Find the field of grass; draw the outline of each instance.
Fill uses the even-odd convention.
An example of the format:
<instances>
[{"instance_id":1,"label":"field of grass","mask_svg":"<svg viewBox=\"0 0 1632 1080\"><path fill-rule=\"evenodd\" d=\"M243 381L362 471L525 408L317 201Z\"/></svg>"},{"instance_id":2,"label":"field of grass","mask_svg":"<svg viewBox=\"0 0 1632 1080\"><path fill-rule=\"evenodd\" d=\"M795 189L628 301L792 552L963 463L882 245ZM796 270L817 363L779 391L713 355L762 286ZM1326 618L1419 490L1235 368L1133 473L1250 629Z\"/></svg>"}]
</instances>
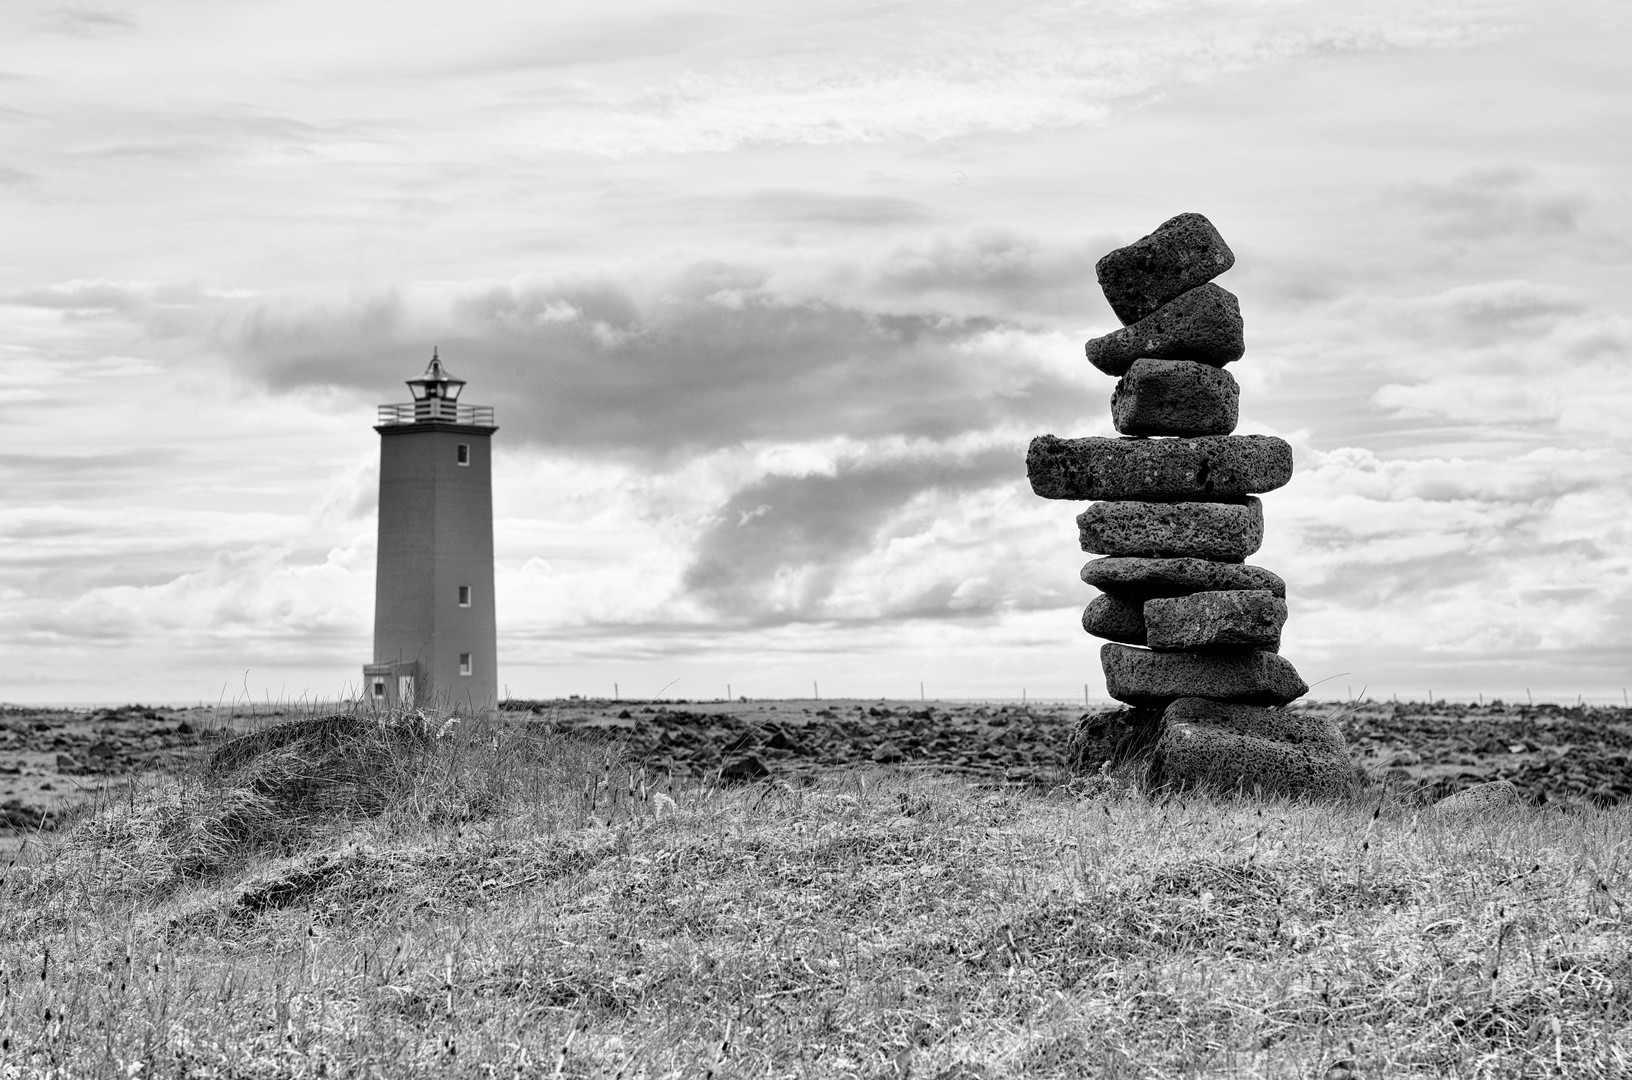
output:
<instances>
[{"instance_id":1,"label":"field of grass","mask_svg":"<svg viewBox=\"0 0 1632 1080\"><path fill-rule=\"evenodd\" d=\"M537 1076L541 1077L1632 1076L1632 810L1512 811L1453 821L1377 798L1342 806L1195 797L1154 801L1117 782L1093 777L1050 792L987 790L962 781L878 768L838 771L813 783L719 786L641 774L606 746L512 721L441 725L403 717L310 729L305 739L152 783L27 846L0 880L0 1077Z\"/></svg>"}]
</instances>

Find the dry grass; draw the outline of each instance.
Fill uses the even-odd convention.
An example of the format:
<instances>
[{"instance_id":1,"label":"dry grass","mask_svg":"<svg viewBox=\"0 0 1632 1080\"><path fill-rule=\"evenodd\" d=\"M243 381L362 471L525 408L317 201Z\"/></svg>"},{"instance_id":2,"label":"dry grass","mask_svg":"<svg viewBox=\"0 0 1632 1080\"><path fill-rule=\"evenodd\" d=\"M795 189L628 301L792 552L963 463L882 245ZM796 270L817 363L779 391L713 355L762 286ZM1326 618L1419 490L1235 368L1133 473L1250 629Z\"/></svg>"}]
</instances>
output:
<instances>
[{"instance_id":1,"label":"dry grass","mask_svg":"<svg viewBox=\"0 0 1632 1080\"><path fill-rule=\"evenodd\" d=\"M605 749L516 726L463 724L451 732L396 716L179 778L91 814L7 873L0 891L0 1077L341 1076L1315 1076L1344 1059L1362 1076L1632 1076L1632 812L1514 813L1456 824L1386 805L1316 806L1247 800L1150 801L1113 783L1043 794L993 792L901 772L859 771L809 787L672 787L632 772Z\"/></svg>"}]
</instances>

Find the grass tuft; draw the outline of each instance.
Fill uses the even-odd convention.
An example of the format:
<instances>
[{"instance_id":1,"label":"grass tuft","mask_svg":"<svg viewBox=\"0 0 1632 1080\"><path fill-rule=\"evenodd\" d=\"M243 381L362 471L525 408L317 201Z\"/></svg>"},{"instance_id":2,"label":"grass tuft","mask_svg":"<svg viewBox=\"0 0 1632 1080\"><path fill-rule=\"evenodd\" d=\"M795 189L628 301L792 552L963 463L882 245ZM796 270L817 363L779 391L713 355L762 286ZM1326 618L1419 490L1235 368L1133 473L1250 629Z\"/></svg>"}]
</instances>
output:
<instances>
[{"instance_id":1,"label":"grass tuft","mask_svg":"<svg viewBox=\"0 0 1632 1080\"><path fill-rule=\"evenodd\" d=\"M1512 811L1455 822L1384 797L1341 805L1201 796L1151 799L1107 773L1049 793L987 790L921 773L864 768L805 785L675 783L645 775L610 746L552 735L545 725L398 715L319 723L269 736L88 815L7 872L0 888L4 1075L142 1076L983 1077L1319 1076L1340 1061L1359 1076L1625 1076L1632 1067L1632 810Z\"/></svg>"}]
</instances>

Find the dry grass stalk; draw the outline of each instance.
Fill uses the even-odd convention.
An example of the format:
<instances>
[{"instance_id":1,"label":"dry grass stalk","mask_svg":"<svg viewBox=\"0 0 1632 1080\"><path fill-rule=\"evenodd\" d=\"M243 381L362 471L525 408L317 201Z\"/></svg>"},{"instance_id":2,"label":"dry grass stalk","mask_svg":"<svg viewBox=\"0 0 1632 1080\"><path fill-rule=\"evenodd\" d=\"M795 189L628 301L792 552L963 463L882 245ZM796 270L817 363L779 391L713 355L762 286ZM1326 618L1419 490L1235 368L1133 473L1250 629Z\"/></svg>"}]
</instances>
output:
<instances>
[{"instance_id":1,"label":"dry grass stalk","mask_svg":"<svg viewBox=\"0 0 1632 1080\"><path fill-rule=\"evenodd\" d=\"M1344 1059L1362 1076L1625 1076L1632 1067L1632 811L1544 814L1524 809L1453 825L1386 802L1327 807L1247 799L1150 800L1111 776L1047 795L988 791L908 773L862 770L812 786L674 787L624 763L613 748L566 740L527 725L442 724L400 715L359 724L344 738L292 739L105 806L8 871L0 888L3 1076L906 1076L1315 1076Z\"/></svg>"}]
</instances>

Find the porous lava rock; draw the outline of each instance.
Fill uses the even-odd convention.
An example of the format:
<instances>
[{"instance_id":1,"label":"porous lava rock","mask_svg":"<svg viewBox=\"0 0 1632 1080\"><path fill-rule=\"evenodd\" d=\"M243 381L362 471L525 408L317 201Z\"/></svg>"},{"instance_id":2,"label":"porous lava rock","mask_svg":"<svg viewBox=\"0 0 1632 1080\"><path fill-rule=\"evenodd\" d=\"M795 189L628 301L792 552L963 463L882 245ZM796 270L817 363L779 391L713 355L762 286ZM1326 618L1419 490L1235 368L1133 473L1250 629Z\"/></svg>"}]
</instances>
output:
<instances>
[{"instance_id":1,"label":"porous lava rock","mask_svg":"<svg viewBox=\"0 0 1632 1080\"><path fill-rule=\"evenodd\" d=\"M1357 774L1344 753L1335 753L1311 743L1291 743L1261 736L1242 734L1216 725L1164 719L1161 734L1154 747L1148 777L1151 787L1187 790L1203 789L1222 794L1236 793L1252 795L1316 799L1339 799L1351 795L1357 788Z\"/></svg>"},{"instance_id":2,"label":"porous lava rock","mask_svg":"<svg viewBox=\"0 0 1632 1080\"><path fill-rule=\"evenodd\" d=\"M1103 712L1089 712L1081 716L1072 734L1066 757L1069 768L1079 773L1094 773L1106 768L1114 769L1147 758L1161 734L1162 711L1130 708Z\"/></svg>"},{"instance_id":3,"label":"porous lava rock","mask_svg":"<svg viewBox=\"0 0 1632 1080\"><path fill-rule=\"evenodd\" d=\"M1143 604L1107 594L1102 594L1087 605L1083 613L1082 624L1086 633L1113 641L1134 645L1146 645L1146 630L1143 617Z\"/></svg>"},{"instance_id":4,"label":"porous lava rock","mask_svg":"<svg viewBox=\"0 0 1632 1080\"><path fill-rule=\"evenodd\" d=\"M1085 583L1116 596L1132 600L1189 595L1196 592L1243 589L1266 590L1279 597L1285 597L1285 583L1278 575L1262 567L1237 563L1223 563L1197 558L1147 558L1118 556L1091 560L1083 566L1079 576Z\"/></svg>"},{"instance_id":5,"label":"porous lava rock","mask_svg":"<svg viewBox=\"0 0 1632 1080\"><path fill-rule=\"evenodd\" d=\"M1325 752L1347 755L1346 744L1332 716L1251 705L1227 703L1198 697L1176 699L1163 713L1164 721L1213 725L1239 735L1268 739L1289 744L1306 745Z\"/></svg>"},{"instance_id":6,"label":"porous lava rock","mask_svg":"<svg viewBox=\"0 0 1632 1080\"><path fill-rule=\"evenodd\" d=\"M1156 558L1189 557L1238 563L1258 550L1264 533L1261 501L1250 496L1239 503L1201 502L1165 503L1138 501L1097 502L1077 516L1082 551L1105 555Z\"/></svg>"},{"instance_id":7,"label":"porous lava rock","mask_svg":"<svg viewBox=\"0 0 1632 1080\"><path fill-rule=\"evenodd\" d=\"M1181 360L1137 359L1114 387L1111 402L1113 424L1119 433L1130 436L1187 436L1228 435L1235 429L1238 419L1239 385L1227 370Z\"/></svg>"},{"instance_id":8,"label":"porous lava rock","mask_svg":"<svg viewBox=\"0 0 1632 1080\"><path fill-rule=\"evenodd\" d=\"M1182 597L1149 599L1141 606L1146 639L1141 643L1158 650L1172 650L1214 646L1252 646L1278 651L1282 629L1288 614L1285 600L1266 590L1199 591Z\"/></svg>"},{"instance_id":9,"label":"porous lava rock","mask_svg":"<svg viewBox=\"0 0 1632 1080\"><path fill-rule=\"evenodd\" d=\"M1108 695L1134 707L1163 709L1181 697L1201 697L1229 703L1277 706L1288 704L1308 691L1308 687L1291 663L1274 653L1257 649L1204 652L1160 652L1110 642L1100 648Z\"/></svg>"},{"instance_id":10,"label":"porous lava rock","mask_svg":"<svg viewBox=\"0 0 1632 1080\"><path fill-rule=\"evenodd\" d=\"M1113 438L1098 436L1069 439L1044 434L1031 440L1027 456L1028 477L1035 493L1044 498L1079 500L1144 501L1186 500L1228 502L1283 487L1291 478L1294 460L1290 446L1280 438L1262 435L1224 435L1174 439Z\"/></svg>"},{"instance_id":11,"label":"porous lava rock","mask_svg":"<svg viewBox=\"0 0 1632 1080\"><path fill-rule=\"evenodd\" d=\"M1134 362L1142 358L1181 360L1219 367L1239 359L1244 353L1244 326L1236 296L1216 284L1209 283L1184 293L1137 322L1085 343L1085 355L1092 365L1107 375L1120 376L1126 373Z\"/></svg>"},{"instance_id":12,"label":"porous lava rock","mask_svg":"<svg viewBox=\"0 0 1632 1080\"><path fill-rule=\"evenodd\" d=\"M1167 220L1154 231L1131 244L1108 253L1096 263L1096 277L1114 313L1126 325L1137 322L1184 293L1201 286L1231 268L1235 256L1211 222L1200 213L1184 213Z\"/></svg>"},{"instance_id":13,"label":"porous lava rock","mask_svg":"<svg viewBox=\"0 0 1632 1080\"><path fill-rule=\"evenodd\" d=\"M1494 812L1508 811L1525 805L1525 800L1516 785L1504 778L1470 786L1435 803L1432 808L1436 815L1452 817L1473 817Z\"/></svg>"}]
</instances>

